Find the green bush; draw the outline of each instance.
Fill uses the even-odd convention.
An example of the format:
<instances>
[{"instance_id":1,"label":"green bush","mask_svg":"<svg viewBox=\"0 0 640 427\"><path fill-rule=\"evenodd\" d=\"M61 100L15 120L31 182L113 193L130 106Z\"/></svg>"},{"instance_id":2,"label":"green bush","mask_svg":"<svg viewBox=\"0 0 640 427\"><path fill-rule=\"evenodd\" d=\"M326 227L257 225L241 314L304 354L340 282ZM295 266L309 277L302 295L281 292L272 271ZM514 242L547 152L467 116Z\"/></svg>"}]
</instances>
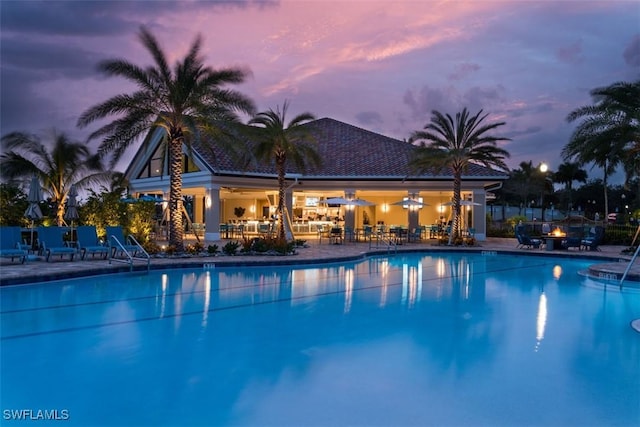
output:
<instances>
[{"instance_id":1,"label":"green bush","mask_svg":"<svg viewBox=\"0 0 640 427\"><path fill-rule=\"evenodd\" d=\"M224 254L229 255L235 255L237 250L241 245L240 242L236 241L229 241L223 246L222 251Z\"/></svg>"},{"instance_id":2,"label":"green bush","mask_svg":"<svg viewBox=\"0 0 640 427\"><path fill-rule=\"evenodd\" d=\"M218 245L214 244L208 246L207 251L208 253L214 255L219 252L219 248Z\"/></svg>"}]
</instances>

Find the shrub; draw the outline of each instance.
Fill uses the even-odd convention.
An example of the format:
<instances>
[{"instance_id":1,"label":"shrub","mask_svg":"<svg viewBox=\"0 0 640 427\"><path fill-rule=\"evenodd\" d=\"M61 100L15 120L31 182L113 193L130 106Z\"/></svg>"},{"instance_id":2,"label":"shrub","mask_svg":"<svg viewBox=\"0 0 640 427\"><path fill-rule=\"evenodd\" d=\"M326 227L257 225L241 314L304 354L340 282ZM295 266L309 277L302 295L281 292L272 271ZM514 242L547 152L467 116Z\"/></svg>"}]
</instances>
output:
<instances>
[{"instance_id":1,"label":"shrub","mask_svg":"<svg viewBox=\"0 0 640 427\"><path fill-rule=\"evenodd\" d=\"M223 246L222 250L224 254L229 255L235 255L237 250L240 246L240 242L236 241L229 241Z\"/></svg>"},{"instance_id":2,"label":"shrub","mask_svg":"<svg viewBox=\"0 0 640 427\"><path fill-rule=\"evenodd\" d=\"M202 243L198 242L192 244L190 244L185 247L185 251L190 254L194 254L192 255L198 254L203 251L204 248Z\"/></svg>"},{"instance_id":3,"label":"shrub","mask_svg":"<svg viewBox=\"0 0 640 427\"><path fill-rule=\"evenodd\" d=\"M161 250L160 246L156 243L152 241L149 241L141 243L142 246L148 254L153 255L157 254L161 252Z\"/></svg>"},{"instance_id":4,"label":"shrub","mask_svg":"<svg viewBox=\"0 0 640 427\"><path fill-rule=\"evenodd\" d=\"M219 248L218 245L214 244L208 246L207 251L208 253L214 255L219 252Z\"/></svg>"}]
</instances>

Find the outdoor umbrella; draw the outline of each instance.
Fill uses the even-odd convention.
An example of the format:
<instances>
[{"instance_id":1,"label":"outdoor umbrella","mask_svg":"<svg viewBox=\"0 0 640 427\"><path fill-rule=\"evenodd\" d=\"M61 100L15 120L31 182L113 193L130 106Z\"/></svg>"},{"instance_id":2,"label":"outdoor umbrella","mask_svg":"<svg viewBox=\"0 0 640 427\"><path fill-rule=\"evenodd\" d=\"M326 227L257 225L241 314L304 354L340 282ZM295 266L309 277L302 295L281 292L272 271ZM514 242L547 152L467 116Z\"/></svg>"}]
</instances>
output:
<instances>
[{"instance_id":1,"label":"outdoor umbrella","mask_svg":"<svg viewBox=\"0 0 640 427\"><path fill-rule=\"evenodd\" d=\"M376 204L360 199L348 199L341 197L332 197L334 198L329 198L324 201L328 204L335 205L340 205L361 206L372 206Z\"/></svg>"},{"instance_id":2,"label":"outdoor umbrella","mask_svg":"<svg viewBox=\"0 0 640 427\"><path fill-rule=\"evenodd\" d=\"M66 209L64 217L66 220L70 220L71 224L71 236L73 236L73 221L79 218L77 207L77 198L76 200L78 194L75 185L72 185L69 190Z\"/></svg>"},{"instance_id":3,"label":"outdoor umbrella","mask_svg":"<svg viewBox=\"0 0 640 427\"><path fill-rule=\"evenodd\" d=\"M334 198L329 198L325 200L325 203L331 205L346 205L350 204L351 201L342 197L332 197Z\"/></svg>"},{"instance_id":4,"label":"outdoor umbrella","mask_svg":"<svg viewBox=\"0 0 640 427\"><path fill-rule=\"evenodd\" d=\"M354 199L350 201L350 205L351 204L355 206L374 206L375 204L375 203L361 199Z\"/></svg>"},{"instance_id":5,"label":"outdoor umbrella","mask_svg":"<svg viewBox=\"0 0 640 427\"><path fill-rule=\"evenodd\" d=\"M413 199L405 199L407 200L402 200L391 203L391 205L397 205L409 207L418 207L429 206L429 204L421 202L417 200Z\"/></svg>"},{"instance_id":6,"label":"outdoor umbrella","mask_svg":"<svg viewBox=\"0 0 640 427\"><path fill-rule=\"evenodd\" d=\"M34 221L37 219L41 219L43 215L42 214L39 204L42 199L42 194L39 179L34 175L32 178L28 195L28 199L29 205L24 215L27 218L31 220L31 246L33 249L34 237Z\"/></svg>"}]
</instances>

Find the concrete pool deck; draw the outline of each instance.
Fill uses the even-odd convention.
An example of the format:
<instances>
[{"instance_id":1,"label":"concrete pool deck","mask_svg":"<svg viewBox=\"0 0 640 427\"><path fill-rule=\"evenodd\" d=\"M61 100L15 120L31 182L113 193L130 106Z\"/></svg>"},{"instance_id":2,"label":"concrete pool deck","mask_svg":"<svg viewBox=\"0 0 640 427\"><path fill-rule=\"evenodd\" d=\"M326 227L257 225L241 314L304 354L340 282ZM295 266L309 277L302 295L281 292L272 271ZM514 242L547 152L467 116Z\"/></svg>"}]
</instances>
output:
<instances>
[{"instance_id":1,"label":"concrete pool deck","mask_svg":"<svg viewBox=\"0 0 640 427\"><path fill-rule=\"evenodd\" d=\"M349 242L339 245L331 245L324 239L321 244L317 239L311 238L307 240L307 247L297 249L297 254L289 256L247 255L223 256L204 256L161 258L151 258L151 269L179 268L193 266L222 266L227 265L244 266L249 265L308 264L358 259L373 253L385 254L390 252L386 246L376 247L375 242L371 245L367 242ZM467 251L474 252L491 251L515 254L542 255L565 257L579 257L585 259L593 259L593 264L589 269L590 276L619 282L631 257L620 252L627 247L610 245L600 246L601 251L560 250L548 251L541 249L516 249L517 243L516 238L489 238L473 247L451 247L444 245L439 245L433 240L417 243L407 243L397 246L397 252L422 251ZM123 263L97 259L90 259L69 261L65 259L56 258L49 262L45 262L43 256L35 260L28 260L23 264L7 259L0 259L0 286L30 283L42 281L78 277L85 277L89 280L91 275L130 271L129 266ZM640 282L640 264L637 260L627 276L627 281ZM228 240L213 242L205 242L205 247L210 244L216 244L221 248ZM135 263L134 270L146 270L146 264Z\"/></svg>"}]
</instances>

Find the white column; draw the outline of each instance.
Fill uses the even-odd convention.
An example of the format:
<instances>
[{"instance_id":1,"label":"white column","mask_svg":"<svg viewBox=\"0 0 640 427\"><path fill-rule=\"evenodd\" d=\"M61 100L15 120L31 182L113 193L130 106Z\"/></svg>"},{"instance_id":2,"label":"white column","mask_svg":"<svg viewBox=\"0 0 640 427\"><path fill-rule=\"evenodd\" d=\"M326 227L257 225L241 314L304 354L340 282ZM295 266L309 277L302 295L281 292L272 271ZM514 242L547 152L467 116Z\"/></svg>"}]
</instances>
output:
<instances>
[{"instance_id":1,"label":"white column","mask_svg":"<svg viewBox=\"0 0 640 427\"><path fill-rule=\"evenodd\" d=\"M418 227L419 219L419 209L416 205L415 207L409 206L408 211L408 227L409 231L410 231ZM419 198L419 192L409 192L408 195L409 199L418 200Z\"/></svg>"},{"instance_id":2,"label":"white column","mask_svg":"<svg viewBox=\"0 0 640 427\"><path fill-rule=\"evenodd\" d=\"M345 223L345 227L351 227L352 230L355 230L355 206L351 205L344 206L345 212L345 218L344 216ZM351 189L345 189L344 192L345 195L344 198L350 200L355 198L355 190Z\"/></svg>"},{"instance_id":3,"label":"white column","mask_svg":"<svg viewBox=\"0 0 640 427\"><path fill-rule=\"evenodd\" d=\"M479 204L479 206L473 205L472 208L472 218L473 228L475 228L475 237L478 241L482 241L486 240L486 232L487 228L486 223L486 193L484 189L479 190L473 190L472 197L473 197L472 201Z\"/></svg>"},{"instance_id":4,"label":"white column","mask_svg":"<svg viewBox=\"0 0 640 427\"><path fill-rule=\"evenodd\" d=\"M220 191L219 187L214 187L210 188L205 188L205 240L212 241L216 241L221 239L219 230L220 218Z\"/></svg>"}]
</instances>

